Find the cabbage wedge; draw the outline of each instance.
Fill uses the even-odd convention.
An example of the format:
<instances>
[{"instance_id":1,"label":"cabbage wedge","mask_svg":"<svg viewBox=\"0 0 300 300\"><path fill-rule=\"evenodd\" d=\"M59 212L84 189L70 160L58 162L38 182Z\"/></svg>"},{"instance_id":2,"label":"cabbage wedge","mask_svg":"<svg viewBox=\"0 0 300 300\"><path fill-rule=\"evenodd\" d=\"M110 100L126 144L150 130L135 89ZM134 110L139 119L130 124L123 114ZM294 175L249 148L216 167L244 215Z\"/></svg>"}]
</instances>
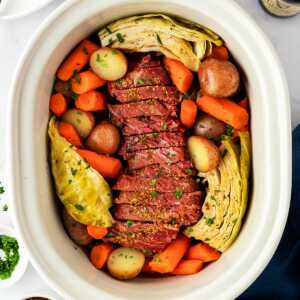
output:
<instances>
[{"instance_id":1,"label":"cabbage wedge","mask_svg":"<svg viewBox=\"0 0 300 300\"><path fill-rule=\"evenodd\" d=\"M59 134L56 124L55 117L52 117L49 123L48 132L50 138L51 154L51 168L55 183L56 192L69 214L77 221L83 224L89 225L90 224L98 226L110 227L113 223L113 219L108 209L112 206L112 195L110 187L103 177L86 163L76 151L75 147L71 145L68 141Z\"/></svg>"},{"instance_id":2,"label":"cabbage wedge","mask_svg":"<svg viewBox=\"0 0 300 300\"><path fill-rule=\"evenodd\" d=\"M222 252L226 250L232 243L238 235L246 208L249 190L248 183L251 161L251 145L249 132L244 132L240 134L240 148L230 139L223 141L225 149L225 154L218 168L207 173L202 173L198 175L205 177L208 183L208 191L202 209L203 215L197 224L186 228L184 232L188 237L194 237L195 239L204 241L214 248Z\"/></svg>"},{"instance_id":3,"label":"cabbage wedge","mask_svg":"<svg viewBox=\"0 0 300 300\"><path fill-rule=\"evenodd\" d=\"M206 55L210 53L212 43L218 46L223 44L222 40L215 33L201 25L182 19L177 19L161 14L148 14L146 15L140 15L121 19L110 24L103 28L98 34L102 46L109 46L113 48L118 48L130 52L141 52L156 51L161 52L168 57L179 60L190 69L197 72L201 61Z\"/></svg>"}]
</instances>

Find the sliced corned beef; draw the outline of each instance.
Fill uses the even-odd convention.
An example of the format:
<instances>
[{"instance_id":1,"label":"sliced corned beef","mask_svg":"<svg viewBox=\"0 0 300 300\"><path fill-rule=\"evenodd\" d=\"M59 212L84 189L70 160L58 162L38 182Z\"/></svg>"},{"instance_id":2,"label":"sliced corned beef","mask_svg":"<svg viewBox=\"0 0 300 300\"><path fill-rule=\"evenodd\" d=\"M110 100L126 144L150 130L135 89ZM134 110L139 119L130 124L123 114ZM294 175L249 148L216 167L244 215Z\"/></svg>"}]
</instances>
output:
<instances>
[{"instance_id":1,"label":"sliced corned beef","mask_svg":"<svg viewBox=\"0 0 300 300\"><path fill-rule=\"evenodd\" d=\"M184 146L186 141L183 133L171 132L164 132L162 133L153 133L133 136L125 137L125 140L119 152L122 155L127 152L139 151L140 150L160 148Z\"/></svg>"},{"instance_id":2,"label":"sliced corned beef","mask_svg":"<svg viewBox=\"0 0 300 300\"><path fill-rule=\"evenodd\" d=\"M143 68L148 68L161 66L161 60L157 57L152 56L154 55L148 54L143 54L137 57L136 55L132 60L131 58L129 61L129 65L128 63L129 71L130 71L134 69Z\"/></svg>"},{"instance_id":3,"label":"sliced corned beef","mask_svg":"<svg viewBox=\"0 0 300 300\"><path fill-rule=\"evenodd\" d=\"M184 192L185 193L193 192L197 190L197 185L195 180L191 177L180 178L170 177L146 178L139 176L135 176L121 175L118 179L116 183L113 187L114 190L125 191L129 192L130 191L146 191L169 192L173 192L178 194L180 198Z\"/></svg>"},{"instance_id":4,"label":"sliced corned beef","mask_svg":"<svg viewBox=\"0 0 300 300\"><path fill-rule=\"evenodd\" d=\"M173 193L159 193L155 191L151 192L137 191L139 192L120 192L118 197L114 199L114 202L118 204L144 205L145 206L152 205L150 206L168 207L174 205L174 206L183 204L186 205L196 204L201 205L201 192L199 191L194 192L190 193L183 193L179 198L180 194L172 192Z\"/></svg>"},{"instance_id":5,"label":"sliced corned beef","mask_svg":"<svg viewBox=\"0 0 300 300\"><path fill-rule=\"evenodd\" d=\"M179 120L174 118L170 117L165 118L160 116L152 116L148 117L144 117L125 119L124 122L124 126L122 132L124 136L128 136L142 134L157 132L184 132L185 130L181 125Z\"/></svg>"},{"instance_id":6,"label":"sliced corned beef","mask_svg":"<svg viewBox=\"0 0 300 300\"><path fill-rule=\"evenodd\" d=\"M195 176L196 174L196 170L195 170L191 161L187 160L188 161L182 161L172 164L157 164L148 166L142 169L134 170L130 171L129 175L135 175L144 177L148 177L152 178L160 176L167 176L180 177Z\"/></svg>"},{"instance_id":7,"label":"sliced corned beef","mask_svg":"<svg viewBox=\"0 0 300 300\"><path fill-rule=\"evenodd\" d=\"M171 83L166 71L163 67L159 66L158 67L140 68L136 68L130 72L127 73L126 76L116 81L110 82L108 84L108 88L112 91L116 89L126 89L143 86L162 85L170 85Z\"/></svg>"},{"instance_id":8,"label":"sliced corned beef","mask_svg":"<svg viewBox=\"0 0 300 300\"><path fill-rule=\"evenodd\" d=\"M196 204L192 205L178 205L176 206L172 205L168 207L152 206L139 205L139 206L134 205L122 204L117 204L114 209L114 215L116 219L123 220L128 220L148 222L153 222L160 223L160 222L173 224L186 225L190 225L196 223L199 219L201 211L200 210L200 206Z\"/></svg>"},{"instance_id":9,"label":"sliced corned beef","mask_svg":"<svg viewBox=\"0 0 300 300\"><path fill-rule=\"evenodd\" d=\"M179 225L163 224L142 223L138 222L121 222L117 221L114 225L110 231L108 236L104 238L104 241L116 243L124 247L129 247L144 250L149 250L155 252L160 252L177 236L179 229Z\"/></svg>"},{"instance_id":10,"label":"sliced corned beef","mask_svg":"<svg viewBox=\"0 0 300 300\"><path fill-rule=\"evenodd\" d=\"M120 122L125 119L130 118L146 116L165 116L163 117L172 116L176 116L176 106L171 106L161 103L157 100L149 100L133 103L122 104L112 105L108 105L108 108L112 115Z\"/></svg>"},{"instance_id":11,"label":"sliced corned beef","mask_svg":"<svg viewBox=\"0 0 300 300\"><path fill-rule=\"evenodd\" d=\"M172 147L168 148L162 148L146 150L142 150L137 152L127 153L124 158L128 160L129 169L139 169L154 164L171 164L177 162L186 160L186 152L184 147Z\"/></svg>"},{"instance_id":12,"label":"sliced corned beef","mask_svg":"<svg viewBox=\"0 0 300 300\"><path fill-rule=\"evenodd\" d=\"M111 96L115 97L118 101L124 103L135 102L150 99L157 99L164 102L177 105L181 100L178 93L176 87L170 86L158 86L160 85L152 86L145 86L127 89L121 90L115 89L110 85L108 86Z\"/></svg>"}]
</instances>

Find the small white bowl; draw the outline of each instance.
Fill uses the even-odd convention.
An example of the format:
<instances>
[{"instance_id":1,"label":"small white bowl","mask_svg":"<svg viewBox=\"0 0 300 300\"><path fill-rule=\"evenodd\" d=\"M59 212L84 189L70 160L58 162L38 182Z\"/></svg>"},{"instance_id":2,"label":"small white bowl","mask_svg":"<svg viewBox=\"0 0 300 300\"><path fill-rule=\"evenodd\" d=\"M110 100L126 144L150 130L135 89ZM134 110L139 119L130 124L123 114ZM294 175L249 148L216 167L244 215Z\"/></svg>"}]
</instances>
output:
<instances>
[{"instance_id":1,"label":"small white bowl","mask_svg":"<svg viewBox=\"0 0 300 300\"><path fill-rule=\"evenodd\" d=\"M20 300L26 300L35 297L39 297L51 300L62 300L57 294L50 290L38 290L38 291L27 293L19 298L17 299Z\"/></svg>"},{"instance_id":2,"label":"small white bowl","mask_svg":"<svg viewBox=\"0 0 300 300\"><path fill-rule=\"evenodd\" d=\"M16 238L18 240L19 248L20 259L13 272L10 278L4 280L0 280L0 288L6 288L16 283L22 277L26 270L28 263L28 259L26 251L24 247L17 237L17 236L13 229L10 227L4 225L0 225L0 235L5 235Z\"/></svg>"}]
</instances>

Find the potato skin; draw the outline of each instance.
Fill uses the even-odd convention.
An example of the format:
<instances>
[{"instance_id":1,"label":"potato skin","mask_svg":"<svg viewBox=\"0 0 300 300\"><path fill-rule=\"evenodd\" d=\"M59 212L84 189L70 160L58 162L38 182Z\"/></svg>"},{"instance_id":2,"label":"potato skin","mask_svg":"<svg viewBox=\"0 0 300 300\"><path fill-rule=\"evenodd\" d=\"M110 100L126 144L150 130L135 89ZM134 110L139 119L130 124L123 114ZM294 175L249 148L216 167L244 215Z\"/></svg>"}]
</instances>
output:
<instances>
[{"instance_id":1,"label":"potato skin","mask_svg":"<svg viewBox=\"0 0 300 300\"><path fill-rule=\"evenodd\" d=\"M201 63L199 69L199 78L201 90L203 94L213 97L220 98L225 98L233 96L237 92L240 85L240 77L239 73L237 69L231 62L210 58Z\"/></svg>"},{"instance_id":2,"label":"potato skin","mask_svg":"<svg viewBox=\"0 0 300 300\"><path fill-rule=\"evenodd\" d=\"M216 168L219 164L221 159L221 155L219 150L217 146L210 140L204 137L200 136L190 136L187 143L188 147L189 153L196 169L200 172L208 172Z\"/></svg>"},{"instance_id":3,"label":"potato skin","mask_svg":"<svg viewBox=\"0 0 300 300\"><path fill-rule=\"evenodd\" d=\"M70 237L76 244L81 246L85 246L91 243L93 239L88 233L85 225L82 224L78 222L69 215L66 209L64 209L62 214L62 218L64 226L67 232Z\"/></svg>"},{"instance_id":4,"label":"potato skin","mask_svg":"<svg viewBox=\"0 0 300 300\"><path fill-rule=\"evenodd\" d=\"M118 150L120 143L120 134L118 128L110 122L104 121L96 126L92 131L87 140L86 146L90 149L98 153L105 154L114 154Z\"/></svg>"},{"instance_id":5,"label":"potato skin","mask_svg":"<svg viewBox=\"0 0 300 300\"><path fill-rule=\"evenodd\" d=\"M108 270L112 276L120 280L126 280L135 278L141 271L143 267L145 261L145 257L143 253L133 248L122 247L113 251L110 255L108 259L107 266Z\"/></svg>"},{"instance_id":6,"label":"potato skin","mask_svg":"<svg viewBox=\"0 0 300 300\"><path fill-rule=\"evenodd\" d=\"M90 59L90 65L93 71L100 77L105 80L112 81L117 80L121 78L126 74L128 66L126 57L120 50L107 47L103 47L105 48L101 48L93 53Z\"/></svg>"},{"instance_id":7,"label":"potato skin","mask_svg":"<svg viewBox=\"0 0 300 300\"><path fill-rule=\"evenodd\" d=\"M81 138L84 139L88 136L94 127L95 123L95 120L93 114L89 112L82 111L78 109L73 108L64 113L62 117L62 121L63 121L70 124L74 126Z\"/></svg>"},{"instance_id":8,"label":"potato skin","mask_svg":"<svg viewBox=\"0 0 300 300\"><path fill-rule=\"evenodd\" d=\"M220 137L225 131L225 123L207 114L203 114L198 117L195 123L194 128L194 134L198 136L203 136L208 138L209 139L214 139Z\"/></svg>"}]
</instances>

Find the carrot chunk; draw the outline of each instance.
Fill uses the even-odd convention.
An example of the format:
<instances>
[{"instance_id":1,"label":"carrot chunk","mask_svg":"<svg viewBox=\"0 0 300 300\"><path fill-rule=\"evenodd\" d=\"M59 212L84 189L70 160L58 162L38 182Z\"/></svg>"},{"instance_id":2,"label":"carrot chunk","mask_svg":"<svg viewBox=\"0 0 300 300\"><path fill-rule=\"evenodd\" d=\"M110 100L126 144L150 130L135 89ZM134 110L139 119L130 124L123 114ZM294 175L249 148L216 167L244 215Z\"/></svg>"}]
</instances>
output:
<instances>
[{"instance_id":1,"label":"carrot chunk","mask_svg":"<svg viewBox=\"0 0 300 300\"><path fill-rule=\"evenodd\" d=\"M100 111L106 109L105 93L104 95L103 93L96 91L93 90L80 95L79 96L76 100L75 105L78 109L84 110L82 111L95 112Z\"/></svg>"},{"instance_id":2,"label":"carrot chunk","mask_svg":"<svg viewBox=\"0 0 300 300\"><path fill-rule=\"evenodd\" d=\"M181 260L172 273L172 274L177 275L191 275L199 272L203 267L203 262L200 260L193 259L189 259L187 260Z\"/></svg>"},{"instance_id":3,"label":"carrot chunk","mask_svg":"<svg viewBox=\"0 0 300 300\"><path fill-rule=\"evenodd\" d=\"M78 94L82 94L100 87L106 84L106 81L97 76L93 71L89 70L77 74L76 78L72 78L72 80L71 84L73 92L77 93Z\"/></svg>"},{"instance_id":4,"label":"carrot chunk","mask_svg":"<svg viewBox=\"0 0 300 300\"><path fill-rule=\"evenodd\" d=\"M164 63L166 68L169 73L172 80L175 85L180 92L185 93L188 91L191 86L193 79L193 73L181 62L170 58L164 57Z\"/></svg>"},{"instance_id":5,"label":"carrot chunk","mask_svg":"<svg viewBox=\"0 0 300 300\"><path fill-rule=\"evenodd\" d=\"M209 262L217 260L221 256L220 252L219 252L205 243L199 243L189 248L186 256L188 260L189 259L193 259L200 260L203 262Z\"/></svg>"},{"instance_id":6,"label":"carrot chunk","mask_svg":"<svg viewBox=\"0 0 300 300\"><path fill-rule=\"evenodd\" d=\"M109 178L117 178L120 173L122 169L122 165L120 160L115 158L100 154L98 154L92 151L80 149L76 150L91 166L93 168L97 171L103 176Z\"/></svg>"},{"instance_id":7,"label":"carrot chunk","mask_svg":"<svg viewBox=\"0 0 300 300\"><path fill-rule=\"evenodd\" d=\"M191 128L194 124L197 114L197 109L198 111L197 105L194 100L184 99L181 104L180 119L183 125L188 128Z\"/></svg>"},{"instance_id":8,"label":"carrot chunk","mask_svg":"<svg viewBox=\"0 0 300 300\"><path fill-rule=\"evenodd\" d=\"M169 244L162 252L158 254L151 260L149 264L151 269L156 272L163 273L169 273L174 271L177 265L182 258L185 254L188 249L190 243L190 239L183 235L178 235L178 237Z\"/></svg>"},{"instance_id":9,"label":"carrot chunk","mask_svg":"<svg viewBox=\"0 0 300 300\"><path fill-rule=\"evenodd\" d=\"M73 51L65 60L59 68L57 72L57 77L62 80L65 81L69 80L72 76L74 72L75 71L79 71L86 65L87 65L90 59L91 54L98 49L97 45L88 40L83 40Z\"/></svg>"},{"instance_id":10,"label":"carrot chunk","mask_svg":"<svg viewBox=\"0 0 300 300\"><path fill-rule=\"evenodd\" d=\"M108 232L107 228L102 226L87 225L87 231L89 235L93 237L95 239L102 239Z\"/></svg>"},{"instance_id":11,"label":"carrot chunk","mask_svg":"<svg viewBox=\"0 0 300 300\"><path fill-rule=\"evenodd\" d=\"M232 101L227 99L223 99L215 98L208 96L202 96L197 99L197 104L200 109L205 112L226 123L230 125L236 129L240 129L248 125L249 117L248 112L243 108L239 105Z\"/></svg>"},{"instance_id":12,"label":"carrot chunk","mask_svg":"<svg viewBox=\"0 0 300 300\"><path fill-rule=\"evenodd\" d=\"M109 256L113 249L112 244L110 243L103 243L93 247L90 253L90 260L93 265L98 269L100 269L104 267L107 261Z\"/></svg>"},{"instance_id":13,"label":"carrot chunk","mask_svg":"<svg viewBox=\"0 0 300 300\"><path fill-rule=\"evenodd\" d=\"M206 58L213 58L221 60L228 60L229 58L229 54L228 50L225 46L217 47L214 46L212 50L212 53Z\"/></svg>"},{"instance_id":14,"label":"carrot chunk","mask_svg":"<svg viewBox=\"0 0 300 300\"><path fill-rule=\"evenodd\" d=\"M65 97L60 93L58 93L51 96L49 106L51 111L58 117L62 116L66 111L67 109L67 101Z\"/></svg>"},{"instance_id":15,"label":"carrot chunk","mask_svg":"<svg viewBox=\"0 0 300 300\"><path fill-rule=\"evenodd\" d=\"M75 146L80 147L82 146L81 140L79 135L75 128L70 124L65 122L59 122L58 129L59 132L61 136L62 136L70 143Z\"/></svg>"}]
</instances>

